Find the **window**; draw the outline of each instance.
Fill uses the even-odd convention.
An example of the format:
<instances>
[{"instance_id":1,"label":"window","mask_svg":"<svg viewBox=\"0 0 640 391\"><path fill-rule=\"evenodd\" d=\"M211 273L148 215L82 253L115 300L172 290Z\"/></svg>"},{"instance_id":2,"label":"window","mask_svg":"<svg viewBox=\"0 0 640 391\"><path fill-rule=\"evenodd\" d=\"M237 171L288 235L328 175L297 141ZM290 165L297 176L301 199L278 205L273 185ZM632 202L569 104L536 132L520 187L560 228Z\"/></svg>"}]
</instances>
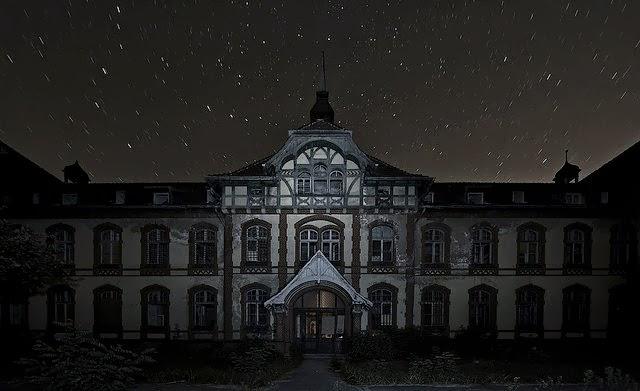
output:
<instances>
[{"instance_id":1,"label":"window","mask_svg":"<svg viewBox=\"0 0 640 391\"><path fill-rule=\"evenodd\" d=\"M112 285L106 285L96 288L93 293L94 295L94 332L99 333L122 333L122 290Z\"/></svg>"},{"instance_id":2,"label":"window","mask_svg":"<svg viewBox=\"0 0 640 391\"><path fill-rule=\"evenodd\" d=\"M444 263L445 257L445 232L441 229L434 228L425 230L425 243L424 241L425 248L425 252L424 259L425 263L430 264L439 264Z\"/></svg>"},{"instance_id":3,"label":"window","mask_svg":"<svg viewBox=\"0 0 640 391\"><path fill-rule=\"evenodd\" d=\"M526 273L529 271L543 267L545 262L545 228L539 224L531 223L527 223L518 227L517 238L517 252L518 256L517 261L517 269L519 272Z\"/></svg>"},{"instance_id":4,"label":"window","mask_svg":"<svg viewBox=\"0 0 640 391\"><path fill-rule=\"evenodd\" d=\"M26 296L16 295L9 295L7 296L0 296L0 329L26 329L28 326L28 314L27 310L28 306L28 299Z\"/></svg>"},{"instance_id":5,"label":"window","mask_svg":"<svg viewBox=\"0 0 640 391\"><path fill-rule=\"evenodd\" d=\"M267 263L269 259L269 244L268 237L269 233L266 227L262 226L252 226L247 229L247 245L246 259L247 263Z\"/></svg>"},{"instance_id":6,"label":"window","mask_svg":"<svg viewBox=\"0 0 640 391\"><path fill-rule=\"evenodd\" d=\"M422 316L421 323L423 328L433 331L438 330L444 331L444 330L448 329L449 317L449 296L450 292L448 288L436 285L425 287L422 293L421 304L421 310Z\"/></svg>"},{"instance_id":7,"label":"window","mask_svg":"<svg viewBox=\"0 0 640 391\"><path fill-rule=\"evenodd\" d=\"M169 192L154 192L153 195L153 204L156 205L165 205L170 203L170 196Z\"/></svg>"},{"instance_id":8,"label":"window","mask_svg":"<svg viewBox=\"0 0 640 391\"><path fill-rule=\"evenodd\" d=\"M425 195L424 199L424 203L429 204L433 204L435 201L434 192L429 192Z\"/></svg>"},{"instance_id":9,"label":"window","mask_svg":"<svg viewBox=\"0 0 640 391\"><path fill-rule=\"evenodd\" d=\"M311 194L311 178L309 173L302 173L298 176L296 184L296 191L298 195L307 195Z\"/></svg>"},{"instance_id":10,"label":"window","mask_svg":"<svg viewBox=\"0 0 640 391\"><path fill-rule=\"evenodd\" d=\"M627 224L618 224L611 227L610 248L610 268L612 272L618 272L627 271L629 267L635 265L637 257L637 248L638 244L637 239L637 232L634 226Z\"/></svg>"},{"instance_id":11,"label":"window","mask_svg":"<svg viewBox=\"0 0 640 391\"><path fill-rule=\"evenodd\" d=\"M544 302L544 291L542 288L532 285L526 285L516 290L516 328L518 332L542 332L544 328L543 324Z\"/></svg>"},{"instance_id":12,"label":"window","mask_svg":"<svg viewBox=\"0 0 640 391\"><path fill-rule=\"evenodd\" d=\"M78 197L77 193L66 193L62 195L62 205L76 205L78 202Z\"/></svg>"},{"instance_id":13,"label":"window","mask_svg":"<svg viewBox=\"0 0 640 391\"><path fill-rule=\"evenodd\" d=\"M512 194L512 202L517 204L521 204L525 203L525 195L524 191L513 191Z\"/></svg>"},{"instance_id":14,"label":"window","mask_svg":"<svg viewBox=\"0 0 640 391\"><path fill-rule=\"evenodd\" d=\"M601 192L600 195L601 195L600 200L601 204L608 204L609 202L609 193L607 192Z\"/></svg>"},{"instance_id":15,"label":"window","mask_svg":"<svg viewBox=\"0 0 640 391\"><path fill-rule=\"evenodd\" d=\"M565 202L566 204L575 205L579 205L584 203L583 196L581 193L565 193Z\"/></svg>"},{"instance_id":16,"label":"window","mask_svg":"<svg viewBox=\"0 0 640 391\"><path fill-rule=\"evenodd\" d=\"M324 195L328 193L327 182L327 170L326 166L322 165L316 165L314 168L313 191L314 194L319 195Z\"/></svg>"},{"instance_id":17,"label":"window","mask_svg":"<svg viewBox=\"0 0 640 391\"><path fill-rule=\"evenodd\" d=\"M467 203L469 204L476 205L480 205L484 204L484 194L481 192L470 192L468 193L467 194Z\"/></svg>"},{"instance_id":18,"label":"window","mask_svg":"<svg viewBox=\"0 0 640 391\"><path fill-rule=\"evenodd\" d=\"M487 332L495 332L496 328L497 291L495 288L483 284L470 289L469 290L469 328L478 332L486 333Z\"/></svg>"},{"instance_id":19,"label":"window","mask_svg":"<svg viewBox=\"0 0 640 391\"><path fill-rule=\"evenodd\" d=\"M306 229L300 232L300 262L305 263L309 261L317 251L318 247L318 234L316 230L310 229Z\"/></svg>"},{"instance_id":20,"label":"window","mask_svg":"<svg viewBox=\"0 0 640 391\"><path fill-rule=\"evenodd\" d=\"M342 194L344 190L343 187L344 187L343 172L339 171L336 170L331 172L329 181L330 185L330 193L333 195L338 195Z\"/></svg>"},{"instance_id":21,"label":"window","mask_svg":"<svg viewBox=\"0 0 640 391\"><path fill-rule=\"evenodd\" d=\"M472 228L471 233L472 244L471 265L473 267L493 267L497 266L497 234L496 229L488 225L484 224Z\"/></svg>"},{"instance_id":22,"label":"window","mask_svg":"<svg viewBox=\"0 0 640 391\"><path fill-rule=\"evenodd\" d=\"M370 234L371 236L371 252L370 261L374 263L395 263L394 244L394 232L393 228L387 225L378 225L371 228Z\"/></svg>"},{"instance_id":23,"label":"window","mask_svg":"<svg viewBox=\"0 0 640 391\"><path fill-rule=\"evenodd\" d=\"M589 269L591 265L591 259L590 255L591 251L591 228L585 224L575 223L565 227L565 238L564 243L565 247L564 260L565 272L572 272L572 271Z\"/></svg>"},{"instance_id":24,"label":"window","mask_svg":"<svg viewBox=\"0 0 640 391\"><path fill-rule=\"evenodd\" d=\"M371 329L377 329L387 327L395 326L394 305L394 295L391 289L386 289L383 288L370 291L369 295L373 305L371 315Z\"/></svg>"},{"instance_id":25,"label":"window","mask_svg":"<svg viewBox=\"0 0 640 391\"><path fill-rule=\"evenodd\" d=\"M145 226L142 230L143 265L148 266L165 267L169 265L169 229L163 226L151 225L149 226Z\"/></svg>"},{"instance_id":26,"label":"window","mask_svg":"<svg viewBox=\"0 0 640 391\"><path fill-rule=\"evenodd\" d=\"M246 290L245 295L245 325L250 328L263 328L268 326L269 318L268 311L264 305L264 303L268 298L268 293L266 289L254 288Z\"/></svg>"},{"instance_id":27,"label":"window","mask_svg":"<svg viewBox=\"0 0 640 391\"><path fill-rule=\"evenodd\" d=\"M385 207L391 206L391 187L389 186L380 186L376 188L376 206L380 206Z\"/></svg>"},{"instance_id":28,"label":"window","mask_svg":"<svg viewBox=\"0 0 640 391\"><path fill-rule=\"evenodd\" d=\"M36 192L35 191L32 195L32 204L35 205L39 205L40 203L40 193Z\"/></svg>"},{"instance_id":29,"label":"window","mask_svg":"<svg viewBox=\"0 0 640 391\"><path fill-rule=\"evenodd\" d=\"M75 312L75 291L71 288L67 286L57 286L49 289L48 293L49 311L49 324L52 329L60 331L74 328Z\"/></svg>"},{"instance_id":30,"label":"window","mask_svg":"<svg viewBox=\"0 0 640 391\"><path fill-rule=\"evenodd\" d=\"M115 225L109 223L105 223L94 228L94 246L95 256L94 263L96 266L105 265L121 265L122 243L122 229Z\"/></svg>"},{"instance_id":31,"label":"window","mask_svg":"<svg viewBox=\"0 0 640 391\"><path fill-rule=\"evenodd\" d=\"M191 312L191 318L190 320L191 330L212 331L216 331L217 309L217 292L214 288L204 285L203 285L190 289L189 295Z\"/></svg>"},{"instance_id":32,"label":"window","mask_svg":"<svg viewBox=\"0 0 640 391\"><path fill-rule=\"evenodd\" d=\"M566 288L563 291L563 332L579 332L583 333L589 331L590 305L590 289L582 285L577 284Z\"/></svg>"},{"instance_id":33,"label":"window","mask_svg":"<svg viewBox=\"0 0 640 391\"><path fill-rule=\"evenodd\" d=\"M142 302L142 336L145 337L147 333L163 333L168 335L170 327L169 314L169 290L163 286L154 285L145 288L141 290Z\"/></svg>"},{"instance_id":34,"label":"window","mask_svg":"<svg viewBox=\"0 0 640 391\"><path fill-rule=\"evenodd\" d=\"M265 203L265 196L264 187L250 187L248 191L249 192L248 205L249 206L263 206Z\"/></svg>"},{"instance_id":35,"label":"window","mask_svg":"<svg viewBox=\"0 0 640 391\"><path fill-rule=\"evenodd\" d=\"M115 198L114 200L115 204L120 205L122 205L126 203L126 191L122 190L119 190L115 192Z\"/></svg>"},{"instance_id":36,"label":"window","mask_svg":"<svg viewBox=\"0 0 640 391\"><path fill-rule=\"evenodd\" d=\"M51 245L54 250L57 259L65 265L74 265L74 253L75 255L74 246L75 242L74 238L75 230L70 226L62 224L57 224L47 228L47 233Z\"/></svg>"},{"instance_id":37,"label":"window","mask_svg":"<svg viewBox=\"0 0 640 391\"><path fill-rule=\"evenodd\" d=\"M327 229L322 231L322 251L325 256L331 262L339 262L341 257L340 256L340 234L337 230L331 229Z\"/></svg>"},{"instance_id":38,"label":"window","mask_svg":"<svg viewBox=\"0 0 640 391\"><path fill-rule=\"evenodd\" d=\"M215 226L205 223L201 223L193 226L189 232L190 252L190 256L191 264L195 266L210 267L214 267L217 256L217 230Z\"/></svg>"}]
</instances>

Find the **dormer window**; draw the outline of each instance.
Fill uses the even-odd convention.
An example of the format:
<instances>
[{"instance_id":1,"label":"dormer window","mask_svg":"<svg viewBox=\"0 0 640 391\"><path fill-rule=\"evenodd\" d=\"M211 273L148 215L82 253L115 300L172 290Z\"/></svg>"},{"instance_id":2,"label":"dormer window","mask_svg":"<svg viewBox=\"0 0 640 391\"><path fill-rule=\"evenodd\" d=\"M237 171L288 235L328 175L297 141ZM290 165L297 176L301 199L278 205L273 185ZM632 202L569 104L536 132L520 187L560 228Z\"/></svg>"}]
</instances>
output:
<instances>
[{"instance_id":1,"label":"dormer window","mask_svg":"<svg viewBox=\"0 0 640 391\"><path fill-rule=\"evenodd\" d=\"M484 193L480 192L470 192L468 193L467 194L467 203L469 204L476 205L480 205L484 204Z\"/></svg>"},{"instance_id":2,"label":"dormer window","mask_svg":"<svg viewBox=\"0 0 640 391\"><path fill-rule=\"evenodd\" d=\"M314 171L313 192L315 194L328 194L327 173L327 167L321 164L319 164L314 167Z\"/></svg>"},{"instance_id":3,"label":"dormer window","mask_svg":"<svg viewBox=\"0 0 640 391\"><path fill-rule=\"evenodd\" d=\"M584 204L584 201L583 194L579 193L565 193L565 203L571 205L579 205Z\"/></svg>"},{"instance_id":4,"label":"dormer window","mask_svg":"<svg viewBox=\"0 0 640 391\"><path fill-rule=\"evenodd\" d=\"M119 190L115 192L115 201L114 199L115 204L120 205L121 205L125 204L126 200L126 191L122 190Z\"/></svg>"},{"instance_id":5,"label":"dormer window","mask_svg":"<svg viewBox=\"0 0 640 391\"><path fill-rule=\"evenodd\" d=\"M77 193L64 193L62 196L62 205L76 205L78 202L78 197Z\"/></svg>"},{"instance_id":6,"label":"dormer window","mask_svg":"<svg viewBox=\"0 0 640 391\"><path fill-rule=\"evenodd\" d=\"M608 204L609 202L609 193L607 192L601 192L600 195L601 204Z\"/></svg>"},{"instance_id":7,"label":"dormer window","mask_svg":"<svg viewBox=\"0 0 640 391\"><path fill-rule=\"evenodd\" d=\"M427 204L433 204L434 202L434 192L429 192L425 195L424 200L424 202Z\"/></svg>"},{"instance_id":8,"label":"dormer window","mask_svg":"<svg viewBox=\"0 0 640 391\"><path fill-rule=\"evenodd\" d=\"M170 196L169 192L154 192L153 195L153 204L156 205L165 205L170 203Z\"/></svg>"},{"instance_id":9,"label":"dormer window","mask_svg":"<svg viewBox=\"0 0 640 391\"><path fill-rule=\"evenodd\" d=\"M512 194L512 202L516 204L521 204L525 203L525 195L524 191L513 191Z\"/></svg>"},{"instance_id":10,"label":"dormer window","mask_svg":"<svg viewBox=\"0 0 640 391\"><path fill-rule=\"evenodd\" d=\"M32 195L32 204L35 205L39 205L40 203L40 193L36 192L35 191Z\"/></svg>"}]
</instances>

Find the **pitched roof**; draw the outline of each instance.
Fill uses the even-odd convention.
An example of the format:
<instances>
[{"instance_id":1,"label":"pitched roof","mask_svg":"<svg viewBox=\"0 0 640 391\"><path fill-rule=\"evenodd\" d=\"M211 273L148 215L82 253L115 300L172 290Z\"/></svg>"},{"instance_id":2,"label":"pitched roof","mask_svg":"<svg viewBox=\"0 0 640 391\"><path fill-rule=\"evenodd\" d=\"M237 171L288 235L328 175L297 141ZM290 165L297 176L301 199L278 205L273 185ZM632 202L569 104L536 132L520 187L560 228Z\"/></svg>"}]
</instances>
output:
<instances>
[{"instance_id":1,"label":"pitched roof","mask_svg":"<svg viewBox=\"0 0 640 391\"><path fill-rule=\"evenodd\" d=\"M427 178L429 177L420 174L416 174L405 171L389 164L373 156L367 154L367 156L375 165L370 168L369 173L368 171L369 176L378 177L408 177L423 178Z\"/></svg>"},{"instance_id":2,"label":"pitched roof","mask_svg":"<svg viewBox=\"0 0 640 391\"><path fill-rule=\"evenodd\" d=\"M637 141L636 143L587 176L580 182L585 183L596 184L609 183L622 181L623 183L627 183L629 174L636 171L640 165L640 141Z\"/></svg>"},{"instance_id":3,"label":"pitched roof","mask_svg":"<svg viewBox=\"0 0 640 391\"><path fill-rule=\"evenodd\" d=\"M298 130L343 130L343 128L331 122L323 120L324 119L319 119L314 121L302 126L302 127L298 128Z\"/></svg>"}]
</instances>

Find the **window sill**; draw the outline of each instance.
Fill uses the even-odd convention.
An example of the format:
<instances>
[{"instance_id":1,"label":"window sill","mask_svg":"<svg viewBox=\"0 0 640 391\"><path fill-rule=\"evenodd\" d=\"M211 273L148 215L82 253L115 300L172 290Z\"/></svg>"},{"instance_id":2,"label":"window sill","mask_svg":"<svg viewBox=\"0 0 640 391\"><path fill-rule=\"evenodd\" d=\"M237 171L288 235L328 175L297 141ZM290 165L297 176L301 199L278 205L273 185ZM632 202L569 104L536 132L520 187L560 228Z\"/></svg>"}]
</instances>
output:
<instances>
[{"instance_id":1,"label":"window sill","mask_svg":"<svg viewBox=\"0 0 640 391\"><path fill-rule=\"evenodd\" d=\"M170 264L154 265L142 264L140 267L140 275L151 276L159 276L170 275Z\"/></svg>"},{"instance_id":2,"label":"window sill","mask_svg":"<svg viewBox=\"0 0 640 391\"><path fill-rule=\"evenodd\" d=\"M217 269L216 264L189 264L188 267L188 274L191 275L217 275Z\"/></svg>"},{"instance_id":3,"label":"window sill","mask_svg":"<svg viewBox=\"0 0 640 391\"><path fill-rule=\"evenodd\" d=\"M99 264L94 266L93 271L94 275L111 276L122 275L122 264Z\"/></svg>"},{"instance_id":4,"label":"window sill","mask_svg":"<svg viewBox=\"0 0 640 391\"><path fill-rule=\"evenodd\" d=\"M450 274L450 265L447 263L423 263L420 270L422 275L446 275Z\"/></svg>"},{"instance_id":5,"label":"window sill","mask_svg":"<svg viewBox=\"0 0 640 391\"><path fill-rule=\"evenodd\" d=\"M566 275L590 275L592 274L591 265L577 265L575 266L565 265L563 269L563 274Z\"/></svg>"},{"instance_id":6,"label":"window sill","mask_svg":"<svg viewBox=\"0 0 640 391\"><path fill-rule=\"evenodd\" d=\"M469 267L469 275L497 275L498 273L498 266L496 265L483 265L471 264Z\"/></svg>"},{"instance_id":7,"label":"window sill","mask_svg":"<svg viewBox=\"0 0 640 391\"><path fill-rule=\"evenodd\" d=\"M261 274L270 273L271 271L271 266L268 264L262 263L258 263L252 264L246 263L242 265L241 264L241 268L240 272L244 274Z\"/></svg>"},{"instance_id":8,"label":"window sill","mask_svg":"<svg viewBox=\"0 0 640 391\"><path fill-rule=\"evenodd\" d=\"M385 262L377 263L372 262L368 264L368 268L367 269L369 273L396 273L399 271L398 270L397 266L393 263L383 263Z\"/></svg>"},{"instance_id":9,"label":"window sill","mask_svg":"<svg viewBox=\"0 0 640 391\"><path fill-rule=\"evenodd\" d=\"M516 268L516 274L519 275L543 275L546 273L546 269L545 265L517 265Z\"/></svg>"}]
</instances>

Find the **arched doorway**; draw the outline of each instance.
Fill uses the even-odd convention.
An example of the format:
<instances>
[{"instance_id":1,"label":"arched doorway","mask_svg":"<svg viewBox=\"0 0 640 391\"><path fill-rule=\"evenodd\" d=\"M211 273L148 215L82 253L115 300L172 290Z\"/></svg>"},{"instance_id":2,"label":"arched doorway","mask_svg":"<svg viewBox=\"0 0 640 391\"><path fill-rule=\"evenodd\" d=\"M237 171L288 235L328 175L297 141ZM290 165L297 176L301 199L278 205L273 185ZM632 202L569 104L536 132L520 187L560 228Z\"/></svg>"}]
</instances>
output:
<instances>
[{"instance_id":1,"label":"arched doorway","mask_svg":"<svg viewBox=\"0 0 640 391\"><path fill-rule=\"evenodd\" d=\"M342 297L330 290L323 288L312 288L302 292L292 302L291 310L293 317L292 331L293 343L297 344L304 353L341 353L348 322L347 317L348 312Z\"/></svg>"}]
</instances>

